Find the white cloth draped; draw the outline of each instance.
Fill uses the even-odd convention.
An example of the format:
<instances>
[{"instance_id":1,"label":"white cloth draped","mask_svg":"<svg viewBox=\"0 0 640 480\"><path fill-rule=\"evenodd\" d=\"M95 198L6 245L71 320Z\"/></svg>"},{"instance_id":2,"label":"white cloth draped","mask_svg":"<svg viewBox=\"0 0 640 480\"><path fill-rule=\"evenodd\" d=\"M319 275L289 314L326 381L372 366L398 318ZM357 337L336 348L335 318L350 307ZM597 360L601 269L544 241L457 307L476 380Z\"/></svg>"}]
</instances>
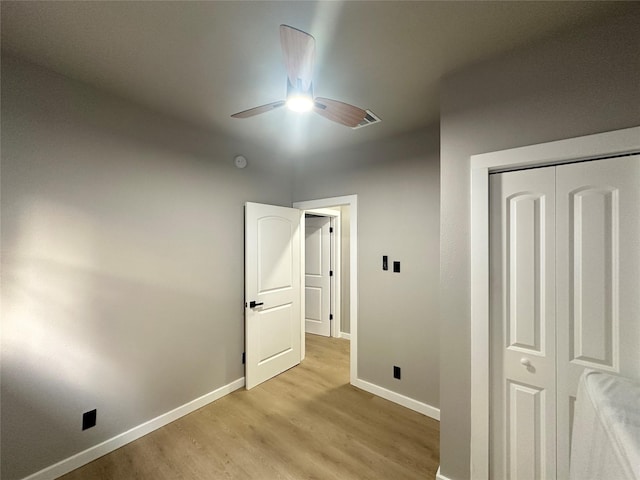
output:
<instances>
[{"instance_id":1,"label":"white cloth draped","mask_svg":"<svg viewBox=\"0 0 640 480\"><path fill-rule=\"evenodd\" d=\"M586 369L581 378L575 408L572 441L570 480L640 480L640 383L626 378Z\"/></svg>"}]
</instances>

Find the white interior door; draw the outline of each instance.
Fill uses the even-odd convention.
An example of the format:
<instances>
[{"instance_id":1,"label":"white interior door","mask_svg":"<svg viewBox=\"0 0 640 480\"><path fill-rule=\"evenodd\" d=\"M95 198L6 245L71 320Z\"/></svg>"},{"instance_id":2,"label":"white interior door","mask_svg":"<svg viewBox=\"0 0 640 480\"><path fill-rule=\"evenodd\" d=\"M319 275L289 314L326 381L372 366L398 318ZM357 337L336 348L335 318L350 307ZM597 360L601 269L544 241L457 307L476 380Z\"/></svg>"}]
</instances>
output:
<instances>
[{"instance_id":1,"label":"white interior door","mask_svg":"<svg viewBox=\"0 0 640 480\"><path fill-rule=\"evenodd\" d=\"M585 368L617 373L640 380L640 155L631 156L559 166L557 170L557 273L558 351L558 478L569 478L570 441L574 407L579 378Z\"/></svg>"},{"instance_id":2,"label":"white interior door","mask_svg":"<svg viewBox=\"0 0 640 480\"><path fill-rule=\"evenodd\" d=\"M245 374L246 388L249 389L300 363L301 359L301 297L300 210L290 208L252 203L245 203L245 340L246 355Z\"/></svg>"},{"instance_id":3,"label":"white interior door","mask_svg":"<svg viewBox=\"0 0 640 480\"><path fill-rule=\"evenodd\" d=\"M330 226L331 221L330 217L310 216L305 219L305 331L309 333L326 336L330 336L331 326L330 322L331 314L331 249Z\"/></svg>"},{"instance_id":4,"label":"white interior door","mask_svg":"<svg viewBox=\"0 0 640 480\"><path fill-rule=\"evenodd\" d=\"M491 448L490 479L538 480L555 478L556 464L555 426L556 422L555 293L555 168L550 167L495 175L490 178L491 337Z\"/></svg>"},{"instance_id":5,"label":"white interior door","mask_svg":"<svg viewBox=\"0 0 640 480\"><path fill-rule=\"evenodd\" d=\"M573 411L579 378L585 367L640 379L640 248L640 155L493 175L490 180L491 334L491 448L490 477L495 479L550 478L569 478L570 443Z\"/></svg>"}]
</instances>

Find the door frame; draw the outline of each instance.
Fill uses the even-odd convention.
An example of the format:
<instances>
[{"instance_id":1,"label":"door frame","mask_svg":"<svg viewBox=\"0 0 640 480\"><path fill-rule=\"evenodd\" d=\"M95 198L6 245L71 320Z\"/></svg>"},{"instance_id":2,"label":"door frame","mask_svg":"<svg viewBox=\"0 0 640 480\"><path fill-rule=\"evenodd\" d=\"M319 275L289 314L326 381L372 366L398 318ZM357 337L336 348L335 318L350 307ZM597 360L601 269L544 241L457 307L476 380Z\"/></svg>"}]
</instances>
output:
<instances>
[{"instance_id":1,"label":"door frame","mask_svg":"<svg viewBox=\"0 0 640 480\"><path fill-rule=\"evenodd\" d=\"M489 174L504 171L590 160L640 152L640 126L625 129L595 134L471 156L470 161L471 203L470 207L471 247L470 279L471 291L470 328L471 348L471 427L470 450L471 476L473 480L489 478L489 433L490 391L489 284Z\"/></svg>"},{"instance_id":2,"label":"door frame","mask_svg":"<svg viewBox=\"0 0 640 480\"><path fill-rule=\"evenodd\" d=\"M350 215L349 232L349 260L350 270L349 274L350 318L350 384L357 382L357 342L358 338L357 333L358 306L357 263L357 194L343 196L296 202L293 203L293 207L303 211L301 217L304 222L304 212L310 210L314 210L339 206L348 206ZM303 322L302 335L302 358L304 358L306 352L304 339L304 289L302 289L302 301L301 305L302 311L301 322ZM304 262L304 249L301 255L302 262ZM302 274L304 276L304 265L303 263Z\"/></svg>"},{"instance_id":3,"label":"door frame","mask_svg":"<svg viewBox=\"0 0 640 480\"><path fill-rule=\"evenodd\" d=\"M330 226L333 230L333 234L330 238L331 264L331 270L334 272L331 278L330 288L331 302L332 302L331 309L333 316L330 326L330 337L341 337L341 237L341 229L340 225L341 219L341 212L338 210L333 210L325 208L302 210L303 218L307 213L330 218ZM305 268L305 259L302 259L302 268ZM306 228L306 224L302 228ZM304 311L306 318L306 312Z\"/></svg>"}]
</instances>

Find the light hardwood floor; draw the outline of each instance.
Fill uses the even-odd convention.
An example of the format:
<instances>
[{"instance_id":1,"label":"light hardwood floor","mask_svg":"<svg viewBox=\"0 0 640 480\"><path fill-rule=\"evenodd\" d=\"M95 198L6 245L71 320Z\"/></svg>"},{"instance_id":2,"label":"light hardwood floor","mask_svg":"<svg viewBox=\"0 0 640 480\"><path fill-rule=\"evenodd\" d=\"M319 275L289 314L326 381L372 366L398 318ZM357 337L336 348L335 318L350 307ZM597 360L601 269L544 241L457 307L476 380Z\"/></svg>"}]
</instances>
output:
<instances>
[{"instance_id":1,"label":"light hardwood floor","mask_svg":"<svg viewBox=\"0 0 640 480\"><path fill-rule=\"evenodd\" d=\"M349 341L308 335L306 341L307 355L302 364L249 391L239 390L60 478L64 480L129 479L169 480L184 479L316 479L320 480L377 479L393 480L408 479L433 479L439 463L439 422L353 387L349 383Z\"/></svg>"}]
</instances>

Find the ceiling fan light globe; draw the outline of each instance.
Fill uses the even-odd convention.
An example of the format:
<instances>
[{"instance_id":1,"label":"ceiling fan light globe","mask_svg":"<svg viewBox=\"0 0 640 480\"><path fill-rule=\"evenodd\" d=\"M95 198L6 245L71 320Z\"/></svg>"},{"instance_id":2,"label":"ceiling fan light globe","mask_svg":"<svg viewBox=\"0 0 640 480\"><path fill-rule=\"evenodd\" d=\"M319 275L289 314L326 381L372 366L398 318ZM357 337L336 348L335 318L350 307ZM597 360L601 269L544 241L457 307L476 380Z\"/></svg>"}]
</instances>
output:
<instances>
[{"instance_id":1,"label":"ceiling fan light globe","mask_svg":"<svg viewBox=\"0 0 640 480\"><path fill-rule=\"evenodd\" d=\"M313 99L309 96L301 95L292 95L287 99L286 106L291 110L297 112L306 112L312 110L314 103Z\"/></svg>"}]
</instances>

